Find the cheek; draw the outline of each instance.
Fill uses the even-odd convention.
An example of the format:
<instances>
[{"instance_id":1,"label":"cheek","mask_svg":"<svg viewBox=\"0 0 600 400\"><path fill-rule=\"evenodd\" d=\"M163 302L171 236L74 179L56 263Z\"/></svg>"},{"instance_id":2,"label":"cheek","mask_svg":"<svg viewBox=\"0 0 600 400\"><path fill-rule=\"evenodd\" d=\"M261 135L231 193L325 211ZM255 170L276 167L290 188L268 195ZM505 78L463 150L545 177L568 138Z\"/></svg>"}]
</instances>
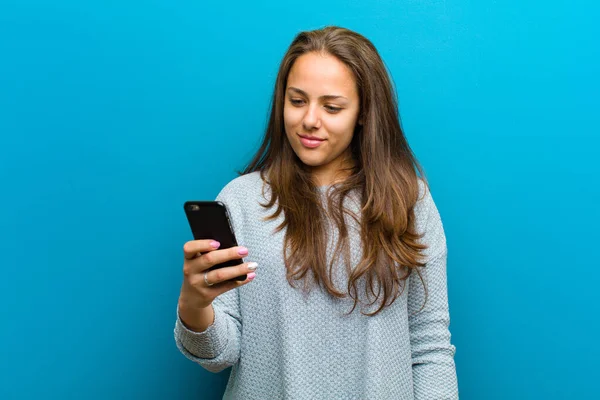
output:
<instances>
[{"instance_id":1,"label":"cheek","mask_svg":"<svg viewBox=\"0 0 600 400\"><path fill-rule=\"evenodd\" d=\"M302 121L302 116L300 110L291 107L285 106L283 114L284 122L286 128L286 132L290 128L296 127Z\"/></svg>"},{"instance_id":2,"label":"cheek","mask_svg":"<svg viewBox=\"0 0 600 400\"><path fill-rule=\"evenodd\" d=\"M345 139L350 140L354 132L356 123L356 118L351 117L349 118L335 118L328 121L327 128L330 133L337 135L340 141Z\"/></svg>"}]
</instances>

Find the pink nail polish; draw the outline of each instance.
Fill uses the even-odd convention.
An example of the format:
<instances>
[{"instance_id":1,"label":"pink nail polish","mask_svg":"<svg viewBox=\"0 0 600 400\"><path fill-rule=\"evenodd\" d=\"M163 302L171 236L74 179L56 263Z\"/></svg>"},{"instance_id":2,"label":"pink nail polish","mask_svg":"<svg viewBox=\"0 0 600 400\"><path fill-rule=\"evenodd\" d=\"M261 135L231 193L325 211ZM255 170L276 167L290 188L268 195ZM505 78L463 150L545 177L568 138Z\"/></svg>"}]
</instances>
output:
<instances>
[{"instance_id":1,"label":"pink nail polish","mask_svg":"<svg viewBox=\"0 0 600 400\"><path fill-rule=\"evenodd\" d=\"M239 255L247 255L248 253L248 249L247 249L243 247L239 249L238 252Z\"/></svg>"},{"instance_id":2,"label":"pink nail polish","mask_svg":"<svg viewBox=\"0 0 600 400\"><path fill-rule=\"evenodd\" d=\"M210 244L210 246L216 249L220 246L220 243L217 241L211 241Z\"/></svg>"},{"instance_id":3,"label":"pink nail polish","mask_svg":"<svg viewBox=\"0 0 600 400\"><path fill-rule=\"evenodd\" d=\"M251 281L255 278L256 274L257 273L252 272L248 274L247 275L247 279Z\"/></svg>"}]
</instances>

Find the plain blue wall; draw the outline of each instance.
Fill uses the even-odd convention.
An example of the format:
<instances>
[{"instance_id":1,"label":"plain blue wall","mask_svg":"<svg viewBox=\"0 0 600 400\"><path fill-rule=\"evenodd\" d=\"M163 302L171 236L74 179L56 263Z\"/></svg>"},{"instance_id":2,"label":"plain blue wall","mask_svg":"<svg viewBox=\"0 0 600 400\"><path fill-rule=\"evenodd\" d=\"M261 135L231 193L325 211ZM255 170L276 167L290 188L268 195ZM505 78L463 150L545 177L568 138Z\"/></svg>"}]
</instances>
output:
<instances>
[{"instance_id":1,"label":"plain blue wall","mask_svg":"<svg viewBox=\"0 0 600 400\"><path fill-rule=\"evenodd\" d=\"M218 399L228 376L207 373L177 353L172 334L181 275L181 247L191 237L181 206L186 199L212 199L255 150L263 130L278 62L296 32L334 23L357 30L375 42L396 80L405 132L430 179L448 236L450 303L461 399L586 399L598 396L600 262L598 258L600 113L599 6L593 1L329 1L225 3L192 1L3 1L0 7L0 262L1 269L0 399Z\"/></svg>"}]
</instances>

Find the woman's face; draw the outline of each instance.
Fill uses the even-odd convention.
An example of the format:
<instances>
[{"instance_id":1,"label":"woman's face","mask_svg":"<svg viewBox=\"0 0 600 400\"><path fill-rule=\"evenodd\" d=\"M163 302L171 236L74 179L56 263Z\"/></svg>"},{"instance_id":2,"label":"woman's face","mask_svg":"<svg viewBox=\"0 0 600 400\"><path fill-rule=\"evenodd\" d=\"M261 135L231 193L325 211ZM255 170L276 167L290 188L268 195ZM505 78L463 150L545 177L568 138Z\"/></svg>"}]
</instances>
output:
<instances>
[{"instance_id":1,"label":"woman's face","mask_svg":"<svg viewBox=\"0 0 600 400\"><path fill-rule=\"evenodd\" d=\"M332 183L335 176L349 156L349 149L359 114L359 99L355 78L347 66L333 56L321 53L312 52L300 56L293 65L288 75L284 107L284 123L287 137L294 151L303 163L312 168L313 175L320 186Z\"/></svg>"}]
</instances>

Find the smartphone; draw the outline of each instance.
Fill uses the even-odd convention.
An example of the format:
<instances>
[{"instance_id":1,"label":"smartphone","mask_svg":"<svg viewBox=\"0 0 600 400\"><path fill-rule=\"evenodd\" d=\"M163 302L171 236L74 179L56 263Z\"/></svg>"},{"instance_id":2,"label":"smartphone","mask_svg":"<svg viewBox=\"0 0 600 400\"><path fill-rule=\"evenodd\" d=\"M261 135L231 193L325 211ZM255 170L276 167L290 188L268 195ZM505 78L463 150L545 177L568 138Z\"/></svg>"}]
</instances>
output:
<instances>
[{"instance_id":1,"label":"smartphone","mask_svg":"<svg viewBox=\"0 0 600 400\"><path fill-rule=\"evenodd\" d=\"M224 203L216 201L188 201L184 203L184 210L195 241L196 240L210 239L218 241L220 245L219 249L224 249L237 246L237 241L231 225L227 209ZM242 259L236 259L212 266L209 270L238 265L244 262ZM244 274L233 279L243 281L248 277Z\"/></svg>"}]
</instances>

